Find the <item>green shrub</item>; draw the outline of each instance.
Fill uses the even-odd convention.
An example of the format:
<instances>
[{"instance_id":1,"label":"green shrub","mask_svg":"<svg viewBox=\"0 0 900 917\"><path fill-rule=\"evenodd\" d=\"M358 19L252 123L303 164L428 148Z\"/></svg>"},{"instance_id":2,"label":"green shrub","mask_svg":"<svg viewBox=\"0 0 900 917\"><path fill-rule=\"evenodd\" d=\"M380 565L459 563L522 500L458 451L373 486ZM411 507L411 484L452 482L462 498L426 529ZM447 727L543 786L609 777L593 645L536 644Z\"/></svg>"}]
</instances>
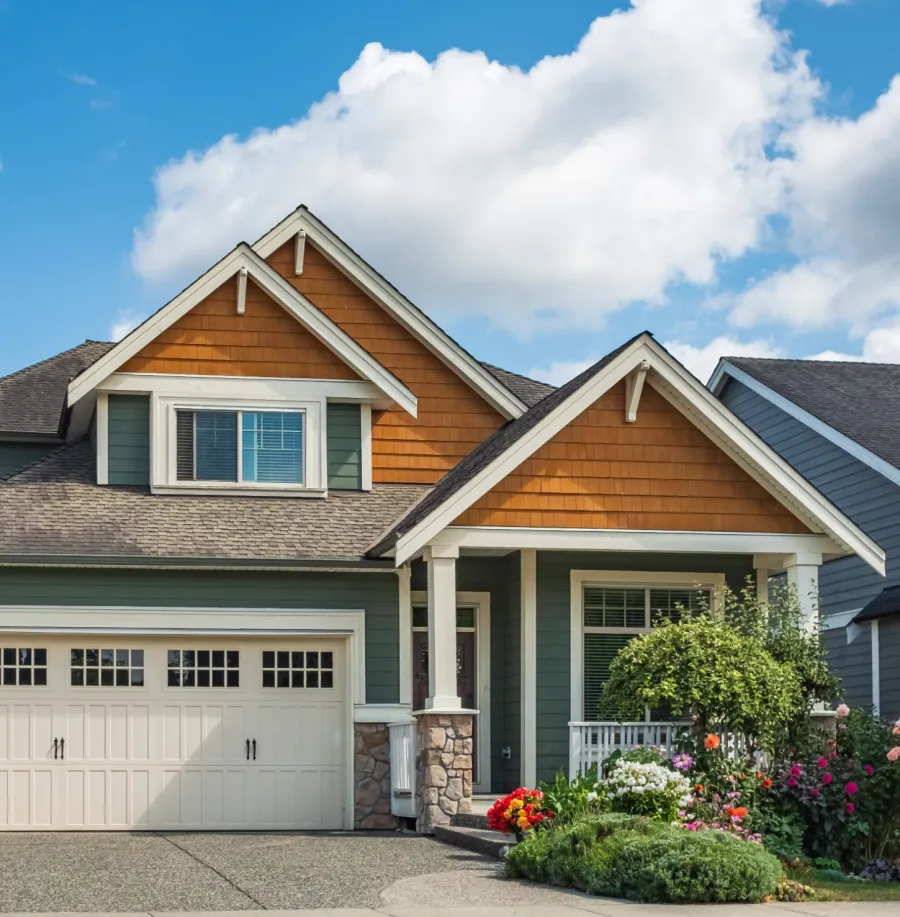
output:
<instances>
[{"instance_id":1,"label":"green shrub","mask_svg":"<svg viewBox=\"0 0 900 917\"><path fill-rule=\"evenodd\" d=\"M716 832L689 832L646 819L618 814L608 814L534 833L510 850L505 862L507 874L562 886L571 886L593 894L653 902L689 903L693 902L758 901L775 893L783 872L778 860L758 845Z\"/></svg>"},{"instance_id":2,"label":"green shrub","mask_svg":"<svg viewBox=\"0 0 900 917\"><path fill-rule=\"evenodd\" d=\"M543 794L545 807L555 813L555 823L559 824L592 814L597 814L605 810L607 801L599 792L598 777L598 767L593 765L585 771L579 773L570 781L561 768L556 775L554 781L541 784L539 788Z\"/></svg>"}]
</instances>

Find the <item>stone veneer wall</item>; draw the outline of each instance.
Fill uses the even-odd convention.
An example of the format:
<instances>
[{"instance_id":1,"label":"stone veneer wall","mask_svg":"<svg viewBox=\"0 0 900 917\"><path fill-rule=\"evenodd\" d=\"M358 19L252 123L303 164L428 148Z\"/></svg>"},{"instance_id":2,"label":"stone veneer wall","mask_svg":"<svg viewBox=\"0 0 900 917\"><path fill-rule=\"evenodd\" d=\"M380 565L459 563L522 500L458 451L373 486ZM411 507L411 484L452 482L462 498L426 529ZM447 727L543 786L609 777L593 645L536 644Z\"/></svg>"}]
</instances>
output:
<instances>
[{"instance_id":1,"label":"stone veneer wall","mask_svg":"<svg viewBox=\"0 0 900 917\"><path fill-rule=\"evenodd\" d=\"M436 826L449 825L452 815L471 813L473 744L473 719L471 715L420 714L417 718L417 739L419 752L417 758L418 815L417 833L432 834Z\"/></svg>"},{"instance_id":2,"label":"stone veneer wall","mask_svg":"<svg viewBox=\"0 0 900 917\"><path fill-rule=\"evenodd\" d=\"M400 825L400 819L391 814L391 792L389 731L386 724L356 723L354 731L355 735L355 813L354 820L356 829L397 829Z\"/></svg>"}]
</instances>

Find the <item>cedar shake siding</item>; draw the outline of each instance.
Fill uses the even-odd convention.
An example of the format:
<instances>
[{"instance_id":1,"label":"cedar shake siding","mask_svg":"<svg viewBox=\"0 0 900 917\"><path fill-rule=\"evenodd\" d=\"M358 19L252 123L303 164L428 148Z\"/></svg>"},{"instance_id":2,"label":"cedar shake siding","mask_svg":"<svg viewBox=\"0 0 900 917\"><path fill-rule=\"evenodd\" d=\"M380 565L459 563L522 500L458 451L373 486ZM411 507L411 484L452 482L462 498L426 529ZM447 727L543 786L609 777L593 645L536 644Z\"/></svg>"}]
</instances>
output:
<instances>
[{"instance_id":1,"label":"cedar shake siding","mask_svg":"<svg viewBox=\"0 0 900 917\"><path fill-rule=\"evenodd\" d=\"M650 385L645 387L635 424L625 422L625 383L621 381L455 520L454 525L692 531L804 533L809 530Z\"/></svg>"},{"instance_id":2,"label":"cedar shake siding","mask_svg":"<svg viewBox=\"0 0 900 917\"><path fill-rule=\"evenodd\" d=\"M372 433L373 481L377 483L434 483L503 424L503 418L448 367L311 245L307 242L302 276L294 273L294 240L273 252L267 260L276 271L409 388L418 398L418 416L414 418L400 408L374 413Z\"/></svg>"},{"instance_id":3,"label":"cedar shake siding","mask_svg":"<svg viewBox=\"0 0 900 917\"><path fill-rule=\"evenodd\" d=\"M356 373L253 282L248 278L245 314L237 314L237 278L231 278L124 364L120 371L182 374L356 380Z\"/></svg>"}]
</instances>

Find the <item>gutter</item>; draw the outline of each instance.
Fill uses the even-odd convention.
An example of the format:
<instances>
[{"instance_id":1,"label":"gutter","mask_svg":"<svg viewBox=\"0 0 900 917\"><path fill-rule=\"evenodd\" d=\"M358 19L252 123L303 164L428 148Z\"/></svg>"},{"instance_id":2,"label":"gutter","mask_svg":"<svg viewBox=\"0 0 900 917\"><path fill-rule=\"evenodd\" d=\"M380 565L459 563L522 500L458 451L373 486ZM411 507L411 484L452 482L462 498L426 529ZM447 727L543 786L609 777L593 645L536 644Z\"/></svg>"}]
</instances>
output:
<instances>
[{"instance_id":1,"label":"gutter","mask_svg":"<svg viewBox=\"0 0 900 917\"><path fill-rule=\"evenodd\" d=\"M68 555L1 555L0 568L13 568L120 569L252 571L269 572L326 572L359 573L395 573L395 567L392 561L364 560L312 560L184 557L92 556Z\"/></svg>"}]
</instances>

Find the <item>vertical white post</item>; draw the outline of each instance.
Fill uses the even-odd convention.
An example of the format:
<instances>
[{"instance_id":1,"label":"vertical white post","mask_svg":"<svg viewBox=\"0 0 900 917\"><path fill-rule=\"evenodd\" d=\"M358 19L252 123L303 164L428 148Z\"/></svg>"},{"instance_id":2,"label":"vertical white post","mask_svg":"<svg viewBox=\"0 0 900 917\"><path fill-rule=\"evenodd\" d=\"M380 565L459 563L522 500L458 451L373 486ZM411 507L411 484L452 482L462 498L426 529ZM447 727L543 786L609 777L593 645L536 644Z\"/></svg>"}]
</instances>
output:
<instances>
[{"instance_id":1,"label":"vertical white post","mask_svg":"<svg viewBox=\"0 0 900 917\"><path fill-rule=\"evenodd\" d=\"M880 642L879 619L871 620L870 628L871 644L872 695L872 701L873 711L875 715L880 715Z\"/></svg>"},{"instance_id":2,"label":"vertical white post","mask_svg":"<svg viewBox=\"0 0 900 917\"><path fill-rule=\"evenodd\" d=\"M537 656L537 606L536 583L536 549L525 549L520 552L521 626L520 706L521 778L522 786L535 787L537 776L536 748L537 742L536 708L537 692L536 678Z\"/></svg>"},{"instance_id":3,"label":"vertical white post","mask_svg":"<svg viewBox=\"0 0 900 917\"><path fill-rule=\"evenodd\" d=\"M96 454L96 463L97 485L108 485L109 438L108 433L108 395L105 391L97 393L95 420L96 428L95 442Z\"/></svg>"},{"instance_id":4,"label":"vertical white post","mask_svg":"<svg viewBox=\"0 0 900 917\"><path fill-rule=\"evenodd\" d=\"M427 566L428 596L429 696L426 701L426 710L454 711L462 709L457 687L456 579L456 560L460 553L457 547L431 546L424 551L424 558Z\"/></svg>"},{"instance_id":5,"label":"vertical white post","mask_svg":"<svg viewBox=\"0 0 900 917\"><path fill-rule=\"evenodd\" d=\"M757 601L761 604L768 603L769 570L766 568L756 568Z\"/></svg>"},{"instance_id":6,"label":"vertical white post","mask_svg":"<svg viewBox=\"0 0 900 917\"><path fill-rule=\"evenodd\" d=\"M360 404L361 432L361 491L371 491L373 483L372 427L372 409L370 404Z\"/></svg>"},{"instance_id":7,"label":"vertical white post","mask_svg":"<svg viewBox=\"0 0 900 917\"><path fill-rule=\"evenodd\" d=\"M412 704L413 675L412 670L413 637L411 587L411 567L407 564L397 570L399 591L399 704Z\"/></svg>"},{"instance_id":8,"label":"vertical white post","mask_svg":"<svg viewBox=\"0 0 900 917\"><path fill-rule=\"evenodd\" d=\"M807 628L812 629L819 617L818 596L818 573L822 560L821 554L796 554L787 556L784 562L784 567L786 571L789 585L796 590Z\"/></svg>"}]
</instances>

